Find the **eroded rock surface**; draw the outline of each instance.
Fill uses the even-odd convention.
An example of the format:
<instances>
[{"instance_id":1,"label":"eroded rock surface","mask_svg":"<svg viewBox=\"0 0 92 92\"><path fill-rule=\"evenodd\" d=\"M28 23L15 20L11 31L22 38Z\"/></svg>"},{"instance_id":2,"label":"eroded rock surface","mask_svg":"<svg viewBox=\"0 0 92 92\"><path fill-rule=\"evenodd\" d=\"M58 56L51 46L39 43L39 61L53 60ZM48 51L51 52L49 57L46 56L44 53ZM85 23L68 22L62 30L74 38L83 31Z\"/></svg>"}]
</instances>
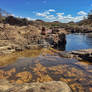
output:
<instances>
[{"instance_id":1,"label":"eroded rock surface","mask_svg":"<svg viewBox=\"0 0 92 92\"><path fill-rule=\"evenodd\" d=\"M72 92L70 88L66 83L60 81L56 81L41 83L31 83L21 84L21 85L9 83L8 81L4 80L0 80L0 92Z\"/></svg>"},{"instance_id":2,"label":"eroded rock surface","mask_svg":"<svg viewBox=\"0 0 92 92\"><path fill-rule=\"evenodd\" d=\"M45 47L45 48L49 47L53 47L57 49L63 48L64 50L65 48L66 41L65 34L63 32L63 30L54 34L50 33L49 33L45 35L41 35L41 31L43 31L38 27L30 25L26 26L20 26L22 27L16 26L12 26L8 24L0 24L0 29L1 27L0 32L0 54L13 53L11 52L20 51L25 51L23 50L28 49L39 48L37 47L41 48Z\"/></svg>"},{"instance_id":3,"label":"eroded rock surface","mask_svg":"<svg viewBox=\"0 0 92 92\"><path fill-rule=\"evenodd\" d=\"M75 58L79 60L85 60L91 62L92 62L92 49L86 49L82 50L79 50L66 52L60 52L59 55L69 58Z\"/></svg>"},{"instance_id":4,"label":"eroded rock surface","mask_svg":"<svg viewBox=\"0 0 92 92\"><path fill-rule=\"evenodd\" d=\"M18 56L13 54L8 56L0 57L0 78L1 80L5 79L9 81L11 83L15 83L19 85L26 83L39 82L41 83L53 81L59 81L67 83L70 88L74 91L72 92L92 92L92 65L90 63L84 62L79 62L78 60L72 59L64 58L58 55L58 53L56 53L49 51L45 49L46 50L37 50L29 51L29 49L26 53L26 51L20 53L18 52L14 54L16 54L18 53ZM4 62L1 62L2 61Z\"/></svg>"}]
</instances>

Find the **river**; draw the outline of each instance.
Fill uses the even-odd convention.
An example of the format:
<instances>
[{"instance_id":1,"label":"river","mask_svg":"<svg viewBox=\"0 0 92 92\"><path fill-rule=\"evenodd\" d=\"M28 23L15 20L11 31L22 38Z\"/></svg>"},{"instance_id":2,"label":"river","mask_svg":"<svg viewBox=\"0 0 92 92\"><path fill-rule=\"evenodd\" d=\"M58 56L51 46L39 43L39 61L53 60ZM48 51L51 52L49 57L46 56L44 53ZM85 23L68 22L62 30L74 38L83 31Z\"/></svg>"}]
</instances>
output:
<instances>
[{"instance_id":1,"label":"river","mask_svg":"<svg viewBox=\"0 0 92 92\"><path fill-rule=\"evenodd\" d=\"M66 45L66 51L77 50L84 49L88 49L92 48L92 33L88 33L84 34L80 33L73 33L75 34L70 34L66 35L67 44Z\"/></svg>"},{"instance_id":2,"label":"river","mask_svg":"<svg viewBox=\"0 0 92 92\"><path fill-rule=\"evenodd\" d=\"M31 50L20 52L18 52L4 56L1 56L0 59L0 79L6 79L13 83L24 84L22 83L40 82L57 81L62 81L66 82L73 91L74 92L92 92L92 63L87 62L83 61L79 61L74 59L64 58L60 56L56 53L52 52L52 49L51 51L47 49L34 49L36 50ZM72 50L85 49L92 48L92 34L69 34L65 37L67 38L66 50L68 51Z\"/></svg>"}]
</instances>

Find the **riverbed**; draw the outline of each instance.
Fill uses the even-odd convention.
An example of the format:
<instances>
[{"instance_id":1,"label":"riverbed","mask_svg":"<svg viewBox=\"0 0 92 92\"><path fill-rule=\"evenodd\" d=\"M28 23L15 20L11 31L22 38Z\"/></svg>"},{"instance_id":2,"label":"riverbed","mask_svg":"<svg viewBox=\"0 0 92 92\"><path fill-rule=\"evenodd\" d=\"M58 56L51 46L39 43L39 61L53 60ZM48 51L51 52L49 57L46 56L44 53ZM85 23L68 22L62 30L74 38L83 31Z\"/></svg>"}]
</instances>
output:
<instances>
[{"instance_id":1,"label":"riverbed","mask_svg":"<svg viewBox=\"0 0 92 92\"><path fill-rule=\"evenodd\" d=\"M1 58L0 71L0 79L6 79L13 83L23 84L23 83L40 82L57 81L62 81L66 82L73 91L74 92L92 92L92 64L87 62L81 61L81 62L75 59L64 58L58 55L59 54L51 51L46 49L39 49L37 50L24 51L19 53L19 52L17 53L4 56L4 58L2 57L0 57Z\"/></svg>"},{"instance_id":2,"label":"riverbed","mask_svg":"<svg viewBox=\"0 0 92 92\"><path fill-rule=\"evenodd\" d=\"M57 81L62 81L66 82L73 91L74 92L92 92L92 63L87 62L83 61L79 61L75 59L71 59L62 57L58 54L59 52L55 50L44 48L46 49L40 49L28 50L20 52L17 52L3 56L0 56L0 79L6 79L12 83L23 84L23 83L40 82ZM83 49L87 49L92 48L92 35L90 34L68 34L66 37L67 42L66 47L66 51L76 50Z\"/></svg>"}]
</instances>

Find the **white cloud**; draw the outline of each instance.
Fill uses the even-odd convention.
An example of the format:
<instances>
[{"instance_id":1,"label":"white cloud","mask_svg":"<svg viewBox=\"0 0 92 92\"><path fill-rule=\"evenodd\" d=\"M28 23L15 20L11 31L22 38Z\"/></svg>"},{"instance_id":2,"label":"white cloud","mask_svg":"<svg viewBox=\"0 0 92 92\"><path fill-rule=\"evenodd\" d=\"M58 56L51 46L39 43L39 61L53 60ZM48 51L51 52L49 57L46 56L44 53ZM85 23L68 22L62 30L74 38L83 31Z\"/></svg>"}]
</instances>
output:
<instances>
[{"instance_id":1,"label":"white cloud","mask_svg":"<svg viewBox=\"0 0 92 92\"><path fill-rule=\"evenodd\" d=\"M50 9L47 11L51 12L55 12L55 10L54 9Z\"/></svg>"},{"instance_id":2,"label":"white cloud","mask_svg":"<svg viewBox=\"0 0 92 92\"><path fill-rule=\"evenodd\" d=\"M74 17L70 14L65 16L63 15L59 16L61 15L57 16L57 20L61 22L65 22L66 23L72 21L77 22L83 19L85 19L83 18L87 16L76 16Z\"/></svg>"},{"instance_id":3,"label":"white cloud","mask_svg":"<svg viewBox=\"0 0 92 92\"><path fill-rule=\"evenodd\" d=\"M46 11L42 13L37 12L39 13L36 13L37 16L45 17L51 13L48 11Z\"/></svg>"},{"instance_id":4,"label":"white cloud","mask_svg":"<svg viewBox=\"0 0 92 92\"><path fill-rule=\"evenodd\" d=\"M56 19L57 18L53 15L49 15L45 17L47 19L51 21L53 20L54 22Z\"/></svg>"},{"instance_id":5,"label":"white cloud","mask_svg":"<svg viewBox=\"0 0 92 92\"><path fill-rule=\"evenodd\" d=\"M65 14L63 13L57 13L56 12L57 16L61 16Z\"/></svg>"},{"instance_id":6,"label":"white cloud","mask_svg":"<svg viewBox=\"0 0 92 92\"><path fill-rule=\"evenodd\" d=\"M41 13L36 13L37 16L45 17L46 15L47 14Z\"/></svg>"},{"instance_id":7,"label":"white cloud","mask_svg":"<svg viewBox=\"0 0 92 92\"><path fill-rule=\"evenodd\" d=\"M81 11L77 13L79 15L75 16L75 17L70 14L66 15L65 16L63 12L59 12L57 13L54 9L50 9L46 11L41 13L39 12L40 13L36 13L36 15L44 18L45 20L50 21L58 21L67 23L68 22L72 21L77 22L81 20L85 17L87 17L87 13L83 11ZM52 14L53 11L55 14Z\"/></svg>"},{"instance_id":8,"label":"white cloud","mask_svg":"<svg viewBox=\"0 0 92 92\"><path fill-rule=\"evenodd\" d=\"M44 17L50 14L50 12L55 12L55 10L54 9L50 9L41 13L40 12L36 13L37 16L41 16Z\"/></svg>"},{"instance_id":9,"label":"white cloud","mask_svg":"<svg viewBox=\"0 0 92 92\"><path fill-rule=\"evenodd\" d=\"M26 17L26 19L30 21L31 20L37 20L29 17Z\"/></svg>"},{"instance_id":10,"label":"white cloud","mask_svg":"<svg viewBox=\"0 0 92 92\"><path fill-rule=\"evenodd\" d=\"M41 13L40 12L36 13L37 16L46 17L51 13L49 12L55 12L55 10L54 9L50 9Z\"/></svg>"},{"instance_id":11,"label":"white cloud","mask_svg":"<svg viewBox=\"0 0 92 92\"><path fill-rule=\"evenodd\" d=\"M88 14L87 13L83 11L81 11L76 14L80 15L84 16Z\"/></svg>"}]
</instances>

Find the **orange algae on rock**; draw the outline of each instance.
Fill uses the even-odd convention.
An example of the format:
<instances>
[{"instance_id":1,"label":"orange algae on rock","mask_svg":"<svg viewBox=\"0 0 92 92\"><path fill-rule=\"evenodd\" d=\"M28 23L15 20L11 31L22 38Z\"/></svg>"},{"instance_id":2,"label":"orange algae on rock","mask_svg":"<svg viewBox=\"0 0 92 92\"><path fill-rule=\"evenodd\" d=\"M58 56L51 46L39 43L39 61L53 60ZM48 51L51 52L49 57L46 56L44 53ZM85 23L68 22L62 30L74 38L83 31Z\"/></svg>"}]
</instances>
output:
<instances>
[{"instance_id":1,"label":"orange algae on rock","mask_svg":"<svg viewBox=\"0 0 92 92\"><path fill-rule=\"evenodd\" d=\"M10 77L11 75L12 77L12 74L16 72L16 69L14 68L12 69L7 71L1 70L0 71L0 79L6 79Z\"/></svg>"},{"instance_id":2,"label":"orange algae on rock","mask_svg":"<svg viewBox=\"0 0 92 92\"><path fill-rule=\"evenodd\" d=\"M16 77L19 79L15 82L18 83L20 83L18 84L29 82L32 78L32 74L30 72L24 71L25 72L21 72L17 74L16 73Z\"/></svg>"}]
</instances>

